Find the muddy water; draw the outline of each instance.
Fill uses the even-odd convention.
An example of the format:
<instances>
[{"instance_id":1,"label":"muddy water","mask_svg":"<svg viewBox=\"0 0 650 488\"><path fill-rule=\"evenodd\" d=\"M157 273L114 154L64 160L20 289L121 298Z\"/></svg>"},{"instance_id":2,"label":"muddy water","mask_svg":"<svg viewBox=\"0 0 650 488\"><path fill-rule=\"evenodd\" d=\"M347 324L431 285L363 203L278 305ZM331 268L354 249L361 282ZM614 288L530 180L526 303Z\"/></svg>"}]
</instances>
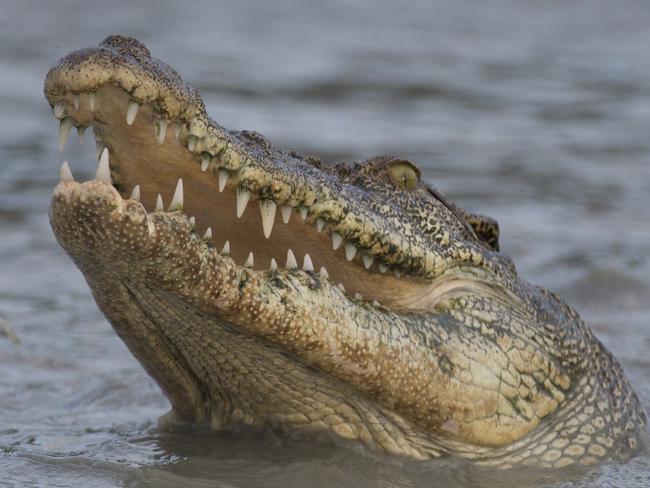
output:
<instances>
[{"instance_id":1,"label":"muddy water","mask_svg":"<svg viewBox=\"0 0 650 488\"><path fill-rule=\"evenodd\" d=\"M493 473L453 460L415 464L329 446L290 442L271 434L214 435L204 431L162 434L154 420L168 409L166 400L120 342L94 304L80 274L55 243L46 221L49 198L62 157L56 149L56 125L42 96L42 80L50 64L69 51L101 40L110 33L127 33L141 38L159 57L170 62L203 93L211 115L227 127L259 130L280 146L333 159L355 159L386 152L399 153L423 164L425 176L464 206L496 217L501 222L503 250L513 256L523 277L559 291L578 308L602 340L619 357L645 405L650 405L650 41L650 10L643 1L459 2L303 2L298 0L239 2L236 6L205 1L106 2L93 7L92 2L4 0L0 14L0 315L21 339L19 346L0 333L0 486L501 486L649 486L650 456L645 450L626 464L611 463L586 470ZM65 153L79 178L93 175L93 147L72 141Z\"/></svg>"}]
</instances>

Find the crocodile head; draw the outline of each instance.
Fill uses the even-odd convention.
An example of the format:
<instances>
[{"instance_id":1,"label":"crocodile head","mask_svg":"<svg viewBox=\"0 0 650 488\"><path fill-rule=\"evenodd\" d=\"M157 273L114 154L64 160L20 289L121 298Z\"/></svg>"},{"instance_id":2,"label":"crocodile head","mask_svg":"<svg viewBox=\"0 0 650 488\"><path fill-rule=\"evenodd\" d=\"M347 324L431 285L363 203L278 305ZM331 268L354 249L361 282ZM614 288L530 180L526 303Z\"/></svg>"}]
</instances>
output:
<instances>
[{"instance_id":1,"label":"crocodile head","mask_svg":"<svg viewBox=\"0 0 650 488\"><path fill-rule=\"evenodd\" d=\"M111 35L98 46L70 53L48 72L44 92L60 122L59 145L64 146L70 129L93 127L100 161L95 181L76 183L66 163L53 196L50 217L57 240L83 272L98 304L124 342L161 387L173 405L169 420L211 423L214 428L271 424L293 432L353 440L389 452L423 459L449 452L501 465L523 462L545 466L591 461L635 441L643 415L618 366L569 307L552 294L521 282L509 258L498 251L498 227L493 220L466 212L422 180L416 164L398 157L379 157L353 164L326 165L316 158L281 152L258 133L227 131L208 117L200 96L170 67L152 57L146 47L135 39ZM619 390L622 417L605 423L600 416L591 429L607 440L613 424L634 423L590 454L574 439L581 433L562 424L567 434L558 434L558 423L576 419L586 406L610 400L598 387L593 365L599 362ZM591 424L592 414L579 418Z\"/></svg>"}]
</instances>

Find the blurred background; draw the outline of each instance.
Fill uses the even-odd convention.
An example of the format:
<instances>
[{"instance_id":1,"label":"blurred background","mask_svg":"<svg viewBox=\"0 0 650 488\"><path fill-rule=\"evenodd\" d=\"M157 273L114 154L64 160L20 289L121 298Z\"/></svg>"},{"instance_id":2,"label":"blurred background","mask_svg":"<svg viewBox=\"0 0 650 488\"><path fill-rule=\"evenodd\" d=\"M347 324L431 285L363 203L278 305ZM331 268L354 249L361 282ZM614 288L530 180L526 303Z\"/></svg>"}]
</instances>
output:
<instances>
[{"instance_id":1,"label":"blurred background","mask_svg":"<svg viewBox=\"0 0 650 488\"><path fill-rule=\"evenodd\" d=\"M158 57L175 67L203 96L211 116L226 128L257 130L283 149L294 149L332 161L364 158L381 153L399 154L418 162L428 180L465 208L490 215L500 221L502 250L513 257L523 278L561 292L622 362L645 406L650 405L650 10L646 1L558 1L307 1L293 0L221 2L203 0L105 1L0 0L0 486L649 486L650 458L647 449L625 464L613 463L579 471L490 473L453 460L415 464L327 446L287 442L270 433L233 436L200 432L159 433L155 420L169 408L166 400L119 340L96 307L80 273L54 241L47 220L48 201L64 156L79 180L94 175L94 143L72 137L63 156L57 149L57 125L43 96L42 82L49 67L69 51L97 43L113 32L138 37Z\"/></svg>"}]
</instances>

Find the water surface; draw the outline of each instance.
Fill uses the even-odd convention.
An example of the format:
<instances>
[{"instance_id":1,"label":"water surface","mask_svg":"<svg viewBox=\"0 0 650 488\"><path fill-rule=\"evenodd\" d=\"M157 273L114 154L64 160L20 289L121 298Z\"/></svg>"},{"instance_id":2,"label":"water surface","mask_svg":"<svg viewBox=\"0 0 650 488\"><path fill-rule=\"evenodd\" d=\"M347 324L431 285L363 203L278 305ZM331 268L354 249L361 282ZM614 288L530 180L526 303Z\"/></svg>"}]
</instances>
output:
<instances>
[{"instance_id":1,"label":"water surface","mask_svg":"<svg viewBox=\"0 0 650 488\"><path fill-rule=\"evenodd\" d=\"M327 160L358 159L381 153L397 153L421 163L426 177L464 207L493 216L501 222L503 251L513 256L524 278L561 292L578 310L623 364L644 405L650 405L650 13L644 1L455 2L451 0L412 2L362 1L306 2L294 0L218 3L205 0L128 2L24 1L3 0L0 19L0 316L18 333L19 345L0 335L0 486L237 486L401 486L649 486L650 455L646 449L626 464L610 463L584 470L494 473L454 460L412 463L330 446L285 441L272 433L214 434L203 431L161 433L155 419L169 409L166 400L119 340L96 307L80 273L54 241L47 220L49 197L63 156L56 150L56 124L42 95L42 81L51 63L71 50L97 42L115 32L139 37L157 56L172 64L203 94L211 116L229 128L259 130L282 148L320 155ZM92 178L94 147L71 139L65 154L78 178Z\"/></svg>"}]
</instances>

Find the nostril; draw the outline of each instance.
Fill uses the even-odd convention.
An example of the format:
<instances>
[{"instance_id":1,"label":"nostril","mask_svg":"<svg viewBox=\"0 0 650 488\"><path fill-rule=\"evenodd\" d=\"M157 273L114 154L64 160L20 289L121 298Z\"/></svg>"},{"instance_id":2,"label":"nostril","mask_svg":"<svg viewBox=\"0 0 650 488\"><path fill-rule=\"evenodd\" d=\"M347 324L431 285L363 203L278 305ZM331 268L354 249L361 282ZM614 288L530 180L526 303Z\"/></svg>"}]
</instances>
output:
<instances>
[{"instance_id":1,"label":"nostril","mask_svg":"<svg viewBox=\"0 0 650 488\"><path fill-rule=\"evenodd\" d=\"M150 58L151 54L147 47L142 43L133 37L117 35L110 35L100 44L103 46L116 48L118 51L131 54L137 58L141 58L143 57Z\"/></svg>"}]
</instances>

